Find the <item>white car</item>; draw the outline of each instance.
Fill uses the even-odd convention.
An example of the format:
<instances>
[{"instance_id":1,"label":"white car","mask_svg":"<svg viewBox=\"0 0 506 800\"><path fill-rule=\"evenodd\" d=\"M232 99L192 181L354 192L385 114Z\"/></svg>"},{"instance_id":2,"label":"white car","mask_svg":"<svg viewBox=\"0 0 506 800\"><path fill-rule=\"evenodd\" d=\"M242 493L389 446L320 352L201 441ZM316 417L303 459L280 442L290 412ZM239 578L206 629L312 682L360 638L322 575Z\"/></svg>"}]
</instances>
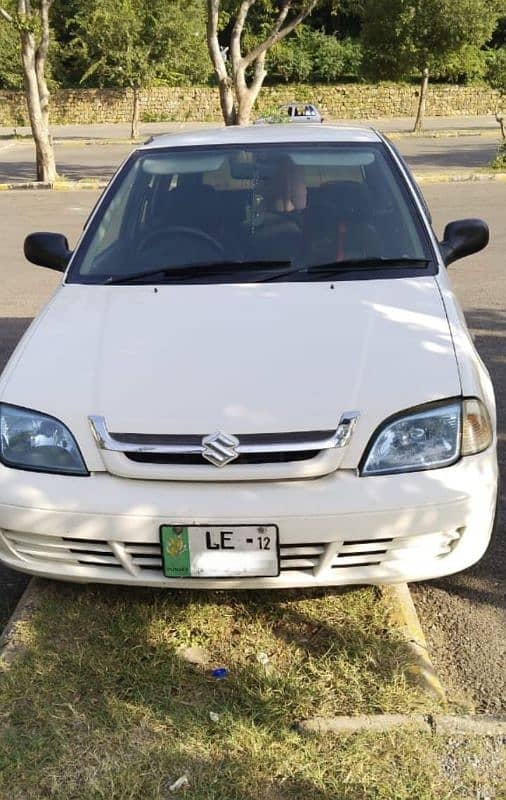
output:
<instances>
[{"instance_id":1,"label":"white car","mask_svg":"<svg viewBox=\"0 0 506 800\"><path fill-rule=\"evenodd\" d=\"M263 117L255 120L254 124L268 124L276 121L281 122L285 121L295 123L321 123L324 121L322 116L317 107L310 103L302 103L292 102L292 103L281 105L275 115L276 119L271 116Z\"/></svg>"},{"instance_id":2,"label":"white car","mask_svg":"<svg viewBox=\"0 0 506 800\"><path fill-rule=\"evenodd\" d=\"M73 254L62 235L35 232L25 240L25 255L31 262L64 272L59 288L22 339L0 379L0 559L10 567L43 576L74 581L179 588L265 588L416 581L467 569L485 553L493 525L497 491L495 406L490 377L477 354L447 276L445 265L483 248L488 243L488 226L477 219L452 222L438 244L421 194L396 150L375 130L357 127L278 125L165 135L136 150L119 170L93 212Z\"/></svg>"}]
</instances>

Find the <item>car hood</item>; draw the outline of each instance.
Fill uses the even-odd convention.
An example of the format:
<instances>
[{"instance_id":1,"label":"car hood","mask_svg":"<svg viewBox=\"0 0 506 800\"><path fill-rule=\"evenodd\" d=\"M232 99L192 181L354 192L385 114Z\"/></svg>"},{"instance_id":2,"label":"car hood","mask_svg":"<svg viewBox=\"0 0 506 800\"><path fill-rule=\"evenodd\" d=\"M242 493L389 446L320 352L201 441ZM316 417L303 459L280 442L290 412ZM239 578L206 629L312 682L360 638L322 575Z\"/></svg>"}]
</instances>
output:
<instances>
[{"instance_id":1,"label":"car hood","mask_svg":"<svg viewBox=\"0 0 506 800\"><path fill-rule=\"evenodd\" d=\"M235 434L334 430L343 411L359 411L358 440L362 448L376 426L387 416L415 405L460 394L459 377L448 324L437 284L433 276L408 279L276 284L157 286L62 286L23 339L0 384L2 400L49 413L67 423L75 433L90 437L87 415L103 415L111 432L157 434L207 434L219 430Z\"/></svg>"}]
</instances>

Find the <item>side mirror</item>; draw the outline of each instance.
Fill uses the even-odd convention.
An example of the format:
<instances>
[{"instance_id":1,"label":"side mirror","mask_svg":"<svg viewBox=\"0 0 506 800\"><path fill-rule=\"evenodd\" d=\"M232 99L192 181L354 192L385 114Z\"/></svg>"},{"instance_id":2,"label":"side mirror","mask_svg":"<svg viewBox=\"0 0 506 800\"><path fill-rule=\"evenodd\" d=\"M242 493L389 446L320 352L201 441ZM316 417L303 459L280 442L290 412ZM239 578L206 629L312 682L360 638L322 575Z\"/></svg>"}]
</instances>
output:
<instances>
[{"instance_id":1,"label":"side mirror","mask_svg":"<svg viewBox=\"0 0 506 800\"><path fill-rule=\"evenodd\" d=\"M24 254L26 259L34 264L59 271L64 272L70 259L72 252L69 248L68 241L63 235L55 233L43 232L37 232L27 236L24 242Z\"/></svg>"},{"instance_id":2,"label":"side mirror","mask_svg":"<svg viewBox=\"0 0 506 800\"><path fill-rule=\"evenodd\" d=\"M465 257L481 250L486 247L489 241L489 229L487 223L479 219L465 219L452 222L446 225L443 240L440 244L441 253L446 266L459 259Z\"/></svg>"}]
</instances>

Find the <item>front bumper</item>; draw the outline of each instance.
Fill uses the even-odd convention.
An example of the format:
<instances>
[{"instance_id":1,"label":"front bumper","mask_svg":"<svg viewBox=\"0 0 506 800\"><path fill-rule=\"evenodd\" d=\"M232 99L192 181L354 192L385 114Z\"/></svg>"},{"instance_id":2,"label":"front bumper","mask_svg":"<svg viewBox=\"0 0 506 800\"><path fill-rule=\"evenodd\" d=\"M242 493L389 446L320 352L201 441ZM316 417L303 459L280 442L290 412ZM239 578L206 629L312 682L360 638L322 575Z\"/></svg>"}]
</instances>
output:
<instances>
[{"instance_id":1,"label":"front bumper","mask_svg":"<svg viewBox=\"0 0 506 800\"><path fill-rule=\"evenodd\" d=\"M202 588L209 589L311 587L371 583L390 583L428 579L462 570L479 560L487 548L493 524L497 491L497 461L493 447L484 453L463 459L453 467L416 473L360 478L351 470L339 470L322 478L273 482L240 482L193 483L129 480L97 472L85 478L37 474L0 467L0 560L12 568L46 577L74 581L174 588ZM281 549L281 572L278 578L203 579L168 579L162 574L158 527L163 524L230 524L278 524Z\"/></svg>"}]
</instances>

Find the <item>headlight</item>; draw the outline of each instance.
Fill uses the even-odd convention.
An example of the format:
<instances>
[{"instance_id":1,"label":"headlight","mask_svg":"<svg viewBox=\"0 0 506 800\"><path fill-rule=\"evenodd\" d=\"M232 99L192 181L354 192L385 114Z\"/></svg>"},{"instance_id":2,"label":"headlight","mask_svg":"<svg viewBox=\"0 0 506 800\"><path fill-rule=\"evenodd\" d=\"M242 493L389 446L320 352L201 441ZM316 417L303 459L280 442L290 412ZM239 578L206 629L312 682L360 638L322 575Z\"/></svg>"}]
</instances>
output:
<instances>
[{"instance_id":1,"label":"headlight","mask_svg":"<svg viewBox=\"0 0 506 800\"><path fill-rule=\"evenodd\" d=\"M475 398L456 400L433 405L422 411L407 413L385 423L376 433L369 444L360 474L364 476L435 469L453 464L463 455L475 454L487 448L492 443L492 429L488 413L482 402Z\"/></svg>"},{"instance_id":2,"label":"headlight","mask_svg":"<svg viewBox=\"0 0 506 800\"><path fill-rule=\"evenodd\" d=\"M88 475L87 469L74 438L67 428L55 418L33 411L5 404L0 404L0 461L7 466L33 471L79 475Z\"/></svg>"}]
</instances>

